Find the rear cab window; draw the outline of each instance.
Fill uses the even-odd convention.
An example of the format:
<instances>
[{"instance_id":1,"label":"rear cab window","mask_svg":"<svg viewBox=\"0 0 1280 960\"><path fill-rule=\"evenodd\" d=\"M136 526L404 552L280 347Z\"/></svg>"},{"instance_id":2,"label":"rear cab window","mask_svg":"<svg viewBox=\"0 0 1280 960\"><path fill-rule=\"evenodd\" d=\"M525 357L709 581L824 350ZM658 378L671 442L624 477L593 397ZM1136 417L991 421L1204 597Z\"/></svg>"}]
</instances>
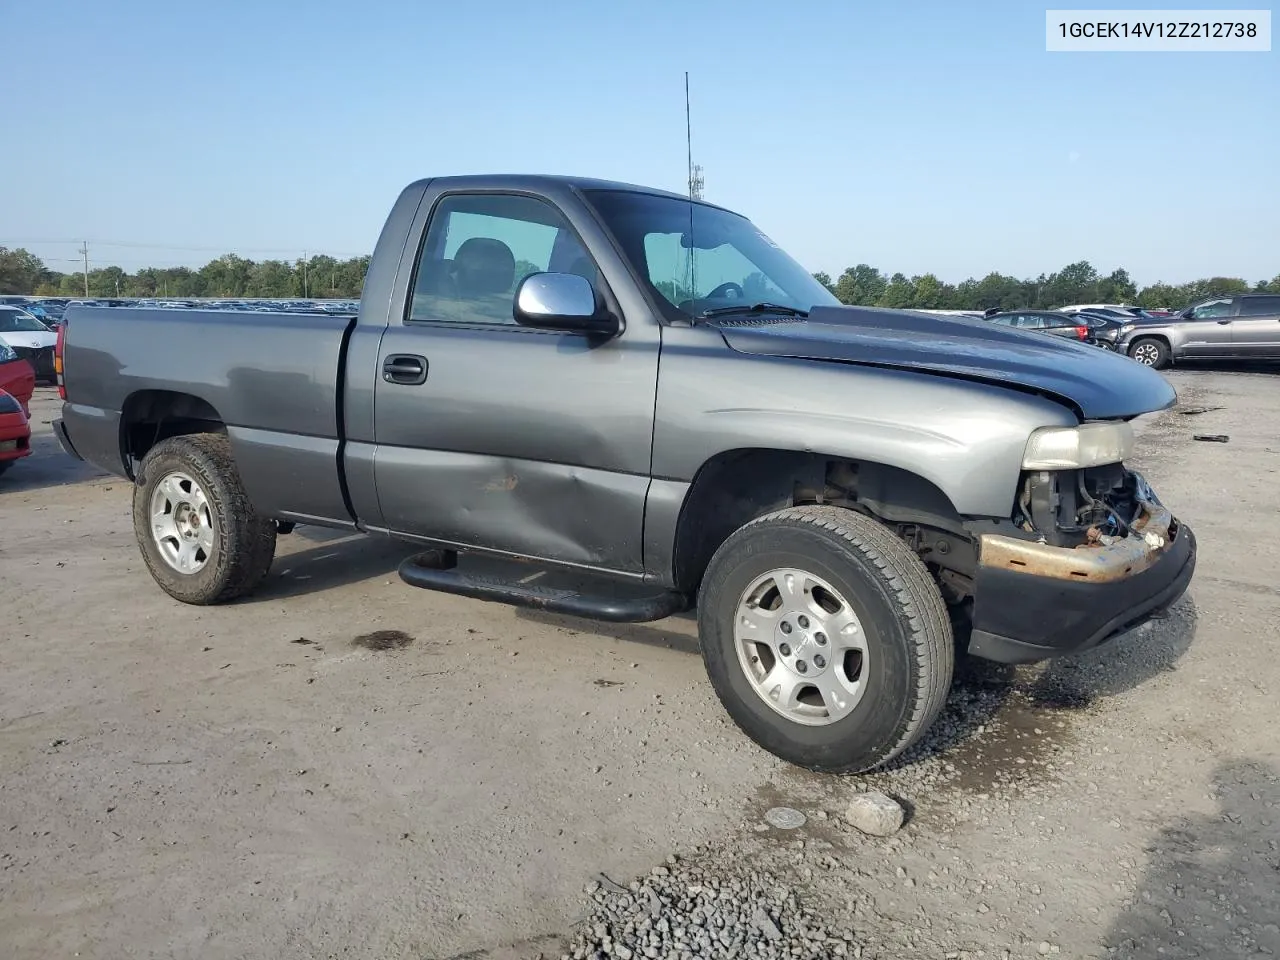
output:
<instances>
[{"instance_id":1,"label":"rear cab window","mask_svg":"<svg viewBox=\"0 0 1280 960\"><path fill-rule=\"evenodd\" d=\"M1280 296L1258 296L1242 298L1240 302L1239 317L1254 316L1280 315Z\"/></svg>"}]
</instances>

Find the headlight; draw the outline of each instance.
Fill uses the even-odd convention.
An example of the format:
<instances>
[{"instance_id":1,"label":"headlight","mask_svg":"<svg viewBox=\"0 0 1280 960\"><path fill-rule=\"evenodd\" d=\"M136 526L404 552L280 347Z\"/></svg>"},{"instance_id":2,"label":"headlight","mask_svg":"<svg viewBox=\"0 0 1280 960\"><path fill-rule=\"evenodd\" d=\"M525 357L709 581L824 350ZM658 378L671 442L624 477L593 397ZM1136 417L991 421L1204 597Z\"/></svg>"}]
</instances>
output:
<instances>
[{"instance_id":1,"label":"headlight","mask_svg":"<svg viewBox=\"0 0 1280 960\"><path fill-rule=\"evenodd\" d=\"M1135 323L1129 323L1127 322L1120 325L1118 332L1119 334L1124 335L1129 333L1135 329L1136 325Z\"/></svg>"},{"instance_id":2,"label":"headlight","mask_svg":"<svg viewBox=\"0 0 1280 960\"><path fill-rule=\"evenodd\" d=\"M1075 469L1120 462L1132 455L1134 444L1134 434L1130 424L1123 422L1086 423L1075 428L1048 427L1035 430L1028 441L1024 455L1023 468L1031 470L1050 470Z\"/></svg>"}]
</instances>

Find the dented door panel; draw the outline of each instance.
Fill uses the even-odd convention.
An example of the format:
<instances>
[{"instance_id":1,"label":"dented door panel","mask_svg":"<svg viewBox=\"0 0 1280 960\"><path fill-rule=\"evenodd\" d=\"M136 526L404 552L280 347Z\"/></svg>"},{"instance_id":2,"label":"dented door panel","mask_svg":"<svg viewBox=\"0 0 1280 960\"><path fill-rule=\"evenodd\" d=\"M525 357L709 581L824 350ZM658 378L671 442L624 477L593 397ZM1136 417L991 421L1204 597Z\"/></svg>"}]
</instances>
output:
<instances>
[{"instance_id":1,"label":"dented door panel","mask_svg":"<svg viewBox=\"0 0 1280 960\"><path fill-rule=\"evenodd\" d=\"M381 382L376 386L376 485L384 526L394 532L553 560L631 572L640 571L644 499L648 481L658 350L656 340L626 335L602 344L580 335L547 333L515 327L476 329L439 325L392 325L382 338L381 353L425 356L430 368L425 383L413 386Z\"/></svg>"},{"instance_id":2,"label":"dented door panel","mask_svg":"<svg viewBox=\"0 0 1280 960\"><path fill-rule=\"evenodd\" d=\"M647 477L576 466L477 454L381 445L377 452L378 488L388 529L454 547L476 546L524 557L553 558L560 562L603 570L640 573L641 535Z\"/></svg>"}]
</instances>

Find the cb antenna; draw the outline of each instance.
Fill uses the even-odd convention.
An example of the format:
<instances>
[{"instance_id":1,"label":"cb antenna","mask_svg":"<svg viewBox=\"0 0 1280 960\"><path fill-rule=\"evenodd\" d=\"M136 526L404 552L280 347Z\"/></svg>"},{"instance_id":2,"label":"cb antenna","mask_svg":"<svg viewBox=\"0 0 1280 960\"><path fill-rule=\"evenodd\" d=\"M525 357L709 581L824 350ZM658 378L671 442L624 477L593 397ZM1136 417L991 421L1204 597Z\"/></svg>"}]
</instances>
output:
<instances>
[{"instance_id":1,"label":"cb antenna","mask_svg":"<svg viewBox=\"0 0 1280 960\"><path fill-rule=\"evenodd\" d=\"M688 175L688 191L690 200L701 200L703 182L700 166L693 164L691 130L691 118L689 84L689 73L685 70L686 118L686 136ZM691 202L689 209L689 253L687 263L688 288L687 297L692 298L697 296L696 267L696 248L693 242L694 230L694 208Z\"/></svg>"},{"instance_id":2,"label":"cb antenna","mask_svg":"<svg viewBox=\"0 0 1280 960\"><path fill-rule=\"evenodd\" d=\"M689 75L686 70L685 76L686 110L686 131L689 198L696 200L702 199L704 180L702 173L702 166L693 164L691 136L691 121Z\"/></svg>"}]
</instances>

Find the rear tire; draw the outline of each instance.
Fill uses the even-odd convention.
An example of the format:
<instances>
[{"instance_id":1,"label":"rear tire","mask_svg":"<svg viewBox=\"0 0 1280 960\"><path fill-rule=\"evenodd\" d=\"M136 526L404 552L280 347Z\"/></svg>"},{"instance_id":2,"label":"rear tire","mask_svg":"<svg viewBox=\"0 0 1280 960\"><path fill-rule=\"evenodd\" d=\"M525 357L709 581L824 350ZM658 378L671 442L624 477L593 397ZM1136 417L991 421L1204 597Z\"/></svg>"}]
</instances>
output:
<instances>
[{"instance_id":1,"label":"rear tire","mask_svg":"<svg viewBox=\"0 0 1280 960\"><path fill-rule=\"evenodd\" d=\"M1163 341L1153 337L1145 337L1134 341L1129 348L1129 356L1137 362L1155 369L1164 369L1170 365L1170 350Z\"/></svg>"},{"instance_id":2,"label":"rear tire","mask_svg":"<svg viewBox=\"0 0 1280 960\"><path fill-rule=\"evenodd\" d=\"M133 513L135 533L144 561L158 585L171 596L187 604L206 605L222 603L251 593L267 575L274 556L276 536L274 520L259 515L250 503L239 478L227 436L219 434L196 434L167 439L155 445L144 457L134 490Z\"/></svg>"},{"instance_id":3,"label":"rear tire","mask_svg":"<svg viewBox=\"0 0 1280 960\"><path fill-rule=\"evenodd\" d=\"M841 773L867 772L886 763L917 742L939 716L950 686L955 656L951 624L941 593L922 561L901 539L872 519L841 507L805 506L781 510L744 525L721 545L708 566L699 595L699 630L704 661L715 692L738 726L760 746L789 762L818 771Z\"/></svg>"}]
</instances>

